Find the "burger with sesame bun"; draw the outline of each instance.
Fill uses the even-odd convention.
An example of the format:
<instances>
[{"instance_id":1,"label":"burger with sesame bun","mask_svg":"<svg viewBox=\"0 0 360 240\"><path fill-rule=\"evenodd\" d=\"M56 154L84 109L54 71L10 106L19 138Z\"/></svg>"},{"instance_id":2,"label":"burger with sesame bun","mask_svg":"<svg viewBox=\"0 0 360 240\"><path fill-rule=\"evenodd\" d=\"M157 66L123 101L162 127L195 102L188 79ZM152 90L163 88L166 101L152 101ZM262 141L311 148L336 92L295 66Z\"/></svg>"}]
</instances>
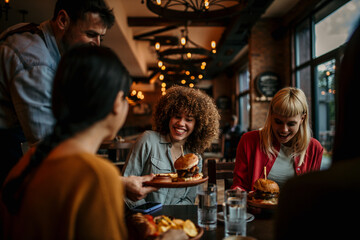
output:
<instances>
[{"instance_id":1,"label":"burger with sesame bun","mask_svg":"<svg viewBox=\"0 0 360 240\"><path fill-rule=\"evenodd\" d=\"M278 184L274 181L265 178L258 178L260 179L256 180L253 186L254 188L254 193L252 199L252 201L254 201L261 204L270 205L277 205L278 203L278 198L280 190Z\"/></svg>"},{"instance_id":2,"label":"burger with sesame bun","mask_svg":"<svg viewBox=\"0 0 360 240\"><path fill-rule=\"evenodd\" d=\"M203 175L202 173L199 173L199 169L198 164L199 160L197 156L197 155L190 153L179 157L174 163L174 166L177 171L178 176L177 181L192 181L202 179Z\"/></svg>"}]
</instances>

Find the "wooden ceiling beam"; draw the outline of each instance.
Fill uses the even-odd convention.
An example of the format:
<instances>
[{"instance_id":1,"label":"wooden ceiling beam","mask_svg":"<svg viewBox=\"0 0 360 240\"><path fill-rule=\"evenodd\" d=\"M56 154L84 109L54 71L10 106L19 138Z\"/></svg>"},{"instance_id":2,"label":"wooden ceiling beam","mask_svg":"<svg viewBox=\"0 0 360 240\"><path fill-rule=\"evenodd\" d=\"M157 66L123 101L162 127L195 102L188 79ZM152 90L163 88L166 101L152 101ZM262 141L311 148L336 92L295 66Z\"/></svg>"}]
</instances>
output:
<instances>
[{"instance_id":1,"label":"wooden ceiling beam","mask_svg":"<svg viewBox=\"0 0 360 240\"><path fill-rule=\"evenodd\" d=\"M180 25L184 25L186 22L175 20L168 19L157 17L128 17L127 19L129 28L130 27L146 27L161 26ZM187 21L188 26L192 26L197 27L197 26L206 27L226 27L232 19L226 18L223 19L213 20L207 21L209 20L205 20Z\"/></svg>"}]
</instances>

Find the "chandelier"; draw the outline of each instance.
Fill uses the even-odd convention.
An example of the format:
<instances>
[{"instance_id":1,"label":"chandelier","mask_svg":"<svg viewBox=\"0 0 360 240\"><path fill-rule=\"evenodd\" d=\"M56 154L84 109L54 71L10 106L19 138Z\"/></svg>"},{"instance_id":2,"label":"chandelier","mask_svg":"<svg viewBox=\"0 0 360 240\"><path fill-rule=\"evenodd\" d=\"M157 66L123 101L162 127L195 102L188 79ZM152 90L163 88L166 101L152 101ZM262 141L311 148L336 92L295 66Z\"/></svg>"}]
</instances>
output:
<instances>
[{"instance_id":1,"label":"chandelier","mask_svg":"<svg viewBox=\"0 0 360 240\"><path fill-rule=\"evenodd\" d=\"M157 45L160 43L155 43L155 48L158 54L158 58L160 62L176 65L187 66L199 64L203 62L209 62L212 58L212 53L216 53L216 44L214 40L211 44L212 51L208 50L200 46L191 40L188 35L188 29L185 24L185 28L181 30L180 46L178 47L169 48L163 51L159 51L161 45Z\"/></svg>"},{"instance_id":2,"label":"chandelier","mask_svg":"<svg viewBox=\"0 0 360 240\"><path fill-rule=\"evenodd\" d=\"M159 42L155 42L154 45L158 58L158 78L161 82L162 90L163 92L169 87L175 84L193 87L199 80L203 79L206 74L205 68L208 62L212 60L213 56L216 52L216 42L212 41L210 45L211 51L198 45L189 38L187 24L181 31L181 36L179 43L176 47L172 46L162 50L163 46Z\"/></svg>"},{"instance_id":3,"label":"chandelier","mask_svg":"<svg viewBox=\"0 0 360 240\"><path fill-rule=\"evenodd\" d=\"M212 20L226 17L230 17L234 15L244 9L247 5L248 1L244 0L146 0L146 4L148 9L154 13L160 16L168 19L187 20L202 20L200 19ZM141 1L144 3L144 0Z\"/></svg>"}]
</instances>

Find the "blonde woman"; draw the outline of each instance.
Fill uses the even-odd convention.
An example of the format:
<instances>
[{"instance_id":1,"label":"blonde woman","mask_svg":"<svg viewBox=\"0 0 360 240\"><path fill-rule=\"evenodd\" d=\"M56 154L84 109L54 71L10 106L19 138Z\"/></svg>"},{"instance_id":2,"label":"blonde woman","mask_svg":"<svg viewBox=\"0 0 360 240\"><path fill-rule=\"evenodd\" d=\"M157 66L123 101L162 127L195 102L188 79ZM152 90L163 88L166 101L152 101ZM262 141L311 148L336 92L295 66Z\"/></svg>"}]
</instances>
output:
<instances>
[{"instance_id":1,"label":"blonde woman","mask_svg":"<svg viewBox=\"0 0 360 240\"><path fill-rule=\"evenodd\" d=\"M278 91L271 101L266 121L264 126L261 130L257 130L246 133L242 136L237 149L236 162L234 171L233 188L239 188L242 190L249 191L253 190L253 184L259 178L264 178L264 167L266 167L266 173L268 178L278 183L280 187L291 177L311 171L315 171L320 169L323 151L323 148L317 140L311 137L311 131L309 125L308 107L305 95L303 91L297 88L287 87Z\"/></svg>"}]
</instances>

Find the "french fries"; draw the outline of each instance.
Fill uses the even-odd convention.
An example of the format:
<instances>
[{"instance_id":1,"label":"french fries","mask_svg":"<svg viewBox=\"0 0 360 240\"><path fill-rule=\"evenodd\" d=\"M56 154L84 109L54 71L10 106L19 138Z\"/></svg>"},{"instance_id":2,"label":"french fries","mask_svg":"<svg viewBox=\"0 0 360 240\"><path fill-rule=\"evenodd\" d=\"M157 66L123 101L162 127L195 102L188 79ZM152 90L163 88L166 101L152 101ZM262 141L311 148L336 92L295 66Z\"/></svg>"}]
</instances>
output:
<instances>
[{"instance_id":1,"label":"french fries","mask_svg":"<svg viewBox=\"0 0 360 240\"><path fill-rule=\"evenodd\" d=\"M198 233L197 229L193 222L191 220L187 220L184 222L183 229L187 235L191 237L195 237Z\"/></svg>"},{"instance_id":2,"label":"french fries","mask_svg":"<svg viewBox=\"0 0 360 240\"><path fill-rule=\"evenodd\" d=\"M181 219L170 219L168 216L162 215L161 216L155 217L154 220L157 227L157 230L160 234L169 230L170 229L181 229L190 237L194 237L198 235L198 231L195 225L191 220L187 220L185 221Z\"/></svg>"},{"instance_id":3,"label":"french fries","mask_svg":"<svg viewBox=\"0 0 360 240\"><path fill-rule=\"evenodd\" d=\"M157 177L166 177L177 178L178 176L178 174L176 173L159 173L154 175Z\"/></svg>"}]
</instances>

